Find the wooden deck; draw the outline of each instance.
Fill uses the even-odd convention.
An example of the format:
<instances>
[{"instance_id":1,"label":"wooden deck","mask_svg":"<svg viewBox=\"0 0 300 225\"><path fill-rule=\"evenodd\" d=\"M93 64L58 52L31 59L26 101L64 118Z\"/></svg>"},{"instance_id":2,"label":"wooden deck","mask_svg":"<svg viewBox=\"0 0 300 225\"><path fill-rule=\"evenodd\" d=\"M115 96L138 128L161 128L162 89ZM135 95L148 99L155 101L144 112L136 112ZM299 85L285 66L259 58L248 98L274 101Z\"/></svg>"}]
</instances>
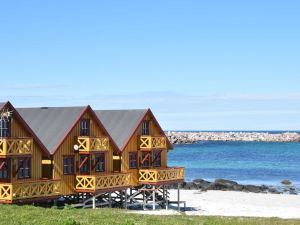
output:
<instances>
[{"instance_id":1,"label":"wooden deck","mask_svg":"<svg viewBox=\"0 0 300 225\"><path fill-rule=\"evenodd\" d=\"M0 141L0 156L23 155L26 154L32 154L33 144L33 140L30 138L1 138Z\"/></svg>"},{"instance_id":2,"label":"wooden deck","mask_svg":"<svg viewBox=\"0 0 300 225\"><path fill-rule=\"evenodd\" d=\"M140 136L140 144L139 148L142 149L165 149L167 146L167 141L165 136L148 136L142 135L144 136Z\"/></svg>"},{"instance_id":3,"label":"wooden deck","mask_svg":"<svg viewBox=\"0 0 300 225\"><path fill-rule=\"evenodd\" d=\"M53 196L57 196L61 194L60 193L61 184L60 180L31 180L33 181L29 181L20 183L0 183L0 201L5 202L12 202L16 200L28 199L41 198L45 198Z\"/></svg>"},{"instance_id":4,"label":"wooden deck","mask_svg":"<svg viewBox=\"0 0 300 225\"><path fill-rule=\"evenodd\" d=\"M96 175L80 175L76 176L76 191L79 192L96 192L100 190L102 190L120 188L124 187L125 188L130 186L131 184L131 174L129 173L108 173L110 174Z\"/></svg>"},{"instance_id":5,"label":"wooden deck","mask_svg":"<svg viewBox=\"0 0 300 225\"><path fill-rule=\"evenodd\" d=\"M78 137L77 140L79 148L79 152L86 152L103 151L108 151L109 149L109 138L107 137Z\"/></svg>"},{"instance_id":6,"label":"wooden deck","mask_svg":"<svg viewBox=\"0 0 300 225\"><path fill-rule=\"evenodd\" d=\"M155 169L156 168L150 169L140 169L139 172L139 183L142 184L150 184L165 183L175 181L180 181L184 180L184 168L180 167L170 167L172 168L160 169L161 168Z\"/></svg>"}]
</instances>

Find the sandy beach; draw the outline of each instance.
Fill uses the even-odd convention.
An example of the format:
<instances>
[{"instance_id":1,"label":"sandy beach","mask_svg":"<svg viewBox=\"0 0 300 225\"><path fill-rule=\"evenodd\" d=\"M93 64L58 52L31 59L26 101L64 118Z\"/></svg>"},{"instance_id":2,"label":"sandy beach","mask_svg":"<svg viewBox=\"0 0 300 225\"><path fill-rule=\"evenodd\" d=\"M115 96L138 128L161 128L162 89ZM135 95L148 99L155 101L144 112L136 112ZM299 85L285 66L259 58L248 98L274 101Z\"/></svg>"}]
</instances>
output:
<instances>
[{"instance_id":1,"label":"sandy beach","mask_svg":"<svg viewBox=\"0 0 300 225\"><path fill-rule=\"evenodd\" d=\"M225 216L255 217L277 217L287 219L300 219L300 195L268 194L261 194L230 191L211 191L203 192L192 190L181 190L181 201L186 201L187 210L184 214L191 215L202 215ZM139 213L148 214L165 215L180 214L171 206L171 210L143 211L136 211ZM177 190L171 190L170 193L171 197L171 201L175 201L177 198Z\"/></svg>"}]
</instances>

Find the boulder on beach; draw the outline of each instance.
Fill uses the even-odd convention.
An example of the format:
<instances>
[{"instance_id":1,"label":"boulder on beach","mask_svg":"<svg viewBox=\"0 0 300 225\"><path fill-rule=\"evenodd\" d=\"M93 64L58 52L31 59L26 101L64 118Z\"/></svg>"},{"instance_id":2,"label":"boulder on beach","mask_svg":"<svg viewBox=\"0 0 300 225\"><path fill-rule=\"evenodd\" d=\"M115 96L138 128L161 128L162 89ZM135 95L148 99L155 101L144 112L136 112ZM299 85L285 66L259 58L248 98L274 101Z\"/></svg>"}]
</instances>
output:
<instances>
[{"instance_id":1,"label":"boulder on beach","mask_svg":"<svg viewBox=\"0 0 300 225\"><path fill-rule=\"evenodd\" d=\"M232 191L240 191L242 190L242 186L237 183L238 182L222 179L216 179L214 182L207 186L204 190L217 190Z\"/></svg>"},{"instance_id":2,"label":"boulder on beach","mask_svg":"<svg viewBox=\"0 0 300 225\"><path fill-rule=\"evenodd\" d=\"M289 180L285 179L286 180L281 181L281 184L286 185L291 185L293 183Z\"/></svg>"},{"instance_id":3,"label":"boulder on beach","mask_svg":"<svg viewBox=\"0 0 300 225\"><path fill-rule=\"evenodd\" d=\"M198 190L206 190L207 188L211 183L211 182L201 179L197 179L193 180L193 182L196 186Z\"/></svg>"}]
</instances>

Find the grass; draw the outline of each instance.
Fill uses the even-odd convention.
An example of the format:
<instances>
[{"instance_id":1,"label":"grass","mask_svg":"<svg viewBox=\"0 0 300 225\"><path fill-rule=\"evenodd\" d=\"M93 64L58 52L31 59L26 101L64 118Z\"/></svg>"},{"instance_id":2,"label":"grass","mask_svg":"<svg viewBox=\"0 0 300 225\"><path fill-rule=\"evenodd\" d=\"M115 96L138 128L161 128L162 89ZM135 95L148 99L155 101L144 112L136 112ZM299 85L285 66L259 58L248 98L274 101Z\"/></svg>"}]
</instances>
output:
<instances>
[{"instance_id":1,"label":"grass","mask_svg":"<svg viewBox=\"0 0 300 225\"><path fill-rule=\"evenodd\" d=\"M57 225L55 224L68 225L100 224L115 225L146 225L150 224L161 225L177 225L182 224L186 225L190 224L209 225L259 225L257 224L266 225L300 225L300 220L284 220L276 218L265 219L259 218L240 218L218 217L194 216L178 215L180 216L154 216L126 213L126 210L105 208L103 209L77 209L69 208L61 210L52 208L48 209L30 206L0 205L0 224L10 225L13 224L22 224Z\"/></svg>"}]
</instances>

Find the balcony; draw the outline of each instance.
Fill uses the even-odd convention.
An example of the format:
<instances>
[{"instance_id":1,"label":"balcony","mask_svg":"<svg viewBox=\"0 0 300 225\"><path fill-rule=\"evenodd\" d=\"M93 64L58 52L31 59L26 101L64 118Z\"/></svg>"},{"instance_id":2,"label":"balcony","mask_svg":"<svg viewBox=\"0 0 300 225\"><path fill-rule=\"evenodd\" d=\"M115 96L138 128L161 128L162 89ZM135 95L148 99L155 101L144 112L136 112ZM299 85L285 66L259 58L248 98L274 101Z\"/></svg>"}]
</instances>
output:
<instances>
[{"instance_id":1,"label":"balcony","mask_svg":"<svg viewBox=\"0 0 300 225\"><path fill-rule=\"evenodd\" d=\"M80 153L81 152L90 152L101 151L105 151L109 150L109 138L107 137L78 137L77 141Z\"/></svg>"},{"instance_id":2,"label":"balcony","mask_svg":"<svg viewBox=\"0 0 300 225\"><path fill-rule=\"evenodd\" d=\"M176 168L156 169L143 169L139 170L139 183L144 184L151 184L167 182L178 181L183 181L184 179L184 168L180 167Z\"/></svg>"},{"instance_id":3,"label":"balcony","mask_svg":"<svg viewBox=\"0 0 300 225\"><path fill-rule=\"evenodd\" d=\"M166 137L164 136L144 136L144 135L140 137L140 149L165 149L167 146Z\"/></svg>"},{"instance_id":4,"label":"balcony","mask_svg":"<svg viewBox=\"0 0 300 225\"><path fill-rule=\"evenodd\" d=\"M58 180L37 180L35 181L33 180L31 181L19 183L1 183L0 186L0 201L3 202L12 202L16 200L20 200L38 198L42 198L54 196L59 196L61 192L61 188L60 181Z\"/></svg>"},{"instance_id":5,"label":"balcony","mask_svg":"<svg viewBox=\"0 0 300 225\"><path fill-rule=\"evenodd\" d=\"M108 189L112 189L125 187L129 187L131 184L131 174L129 173L110 173L112 174L94 175L80 175L76 176L76 191L79 192L94 192Z\"/></svg>"},{"instance_id":6,"label":"balcony","mask_svg":"<svg viewBox=\"0 0 300 225\"><path fill-rule=\"evenodd\" d=\"M32 154L33 140L29 138L1 138L0 141L0 156L23 155L26 154Z\"/></svg>"}]
</instances>

